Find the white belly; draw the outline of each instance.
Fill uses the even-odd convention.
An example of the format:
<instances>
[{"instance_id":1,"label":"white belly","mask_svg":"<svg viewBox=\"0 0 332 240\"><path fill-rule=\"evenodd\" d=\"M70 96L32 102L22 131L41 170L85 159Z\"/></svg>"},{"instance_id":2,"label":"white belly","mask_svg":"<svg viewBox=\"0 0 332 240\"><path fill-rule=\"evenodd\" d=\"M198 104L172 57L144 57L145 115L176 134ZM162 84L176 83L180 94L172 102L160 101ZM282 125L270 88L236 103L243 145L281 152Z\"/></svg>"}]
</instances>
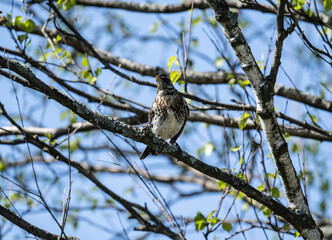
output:
<instances>
[{"instance_id":1,"label":"white belly","mask_svg":"<svg viewBox=\"0 0 332 240\"><path fill-rule=\"evenodd\" d=\"M152 132L159 136L165 140L172 138L179 132L181 128L183 123L179 123L175 117L174 113L172 110L168 109L167 111L168 115L166 119L163 121L158 121L160 120L156 118L152 123L153 129L152 127Z\"/></svg>"}]
</instances>

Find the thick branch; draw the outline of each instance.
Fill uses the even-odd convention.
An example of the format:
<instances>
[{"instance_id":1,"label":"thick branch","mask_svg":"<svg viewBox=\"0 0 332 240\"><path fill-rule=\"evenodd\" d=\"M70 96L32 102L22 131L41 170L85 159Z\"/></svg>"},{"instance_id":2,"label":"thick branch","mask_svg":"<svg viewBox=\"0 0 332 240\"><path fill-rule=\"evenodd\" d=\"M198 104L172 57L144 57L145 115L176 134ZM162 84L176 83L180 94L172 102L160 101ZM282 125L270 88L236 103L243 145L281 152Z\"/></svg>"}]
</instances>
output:
<instances>
[{"instance_id":1,"label":"thick branch","mask_svg":"<svg viewBox=\"0 0 332 240\"><path fill-rule=\"evenodd\" d=\"M6 59L0 56L0 66L8 68L25 78L28 82L30 87L48 96L67 108L68 108L84 119L101 128L111 132L120 134L131 139L148 145L159 152L167 154L210 177L220 180L229 184L236 189L245 193L248 197L252 198L271 209L277 215L282 217L296 228L302 234L306 237L306 231L316 225L313 220L306 212L298 211L294 212L284 206L278 202L244 182L244 180L235 176L229 171L224 171L219 168L208 165L185 152L155 136L148 127L144 127L140 128L135 126L130 126L124 123L91 110L83 104L70 98L44 83L35 76L28 67L22 65L15 60ZM44 151L53 151L55 149L43 146ZM60 156L60 153L56 153L54 157ZM46 144L40 141L39 144ZM34 141L33 138L29 140Z\"/></svg>"},{"instance_id":2,"label":"thick branch","mask_svg":"<svg viewBox=\"0 0 332 240\"><path fill-rule=\"evenodd\" d=\"M216 20L220 23L223 28L225 35L229 41L239 61L241 66L249 80L254 92L257 104L257 111L260 117L262 127L268 143L279 174L281 178L290 207L306 215L308 225L298 230L304 239L322 239L322 233L316 225L311 215L306 198L303 193L288 151L288 146L278 126L277 119L274 111L273 94L272 89L274 82L264 78L254 58L250 48L247 43L238 24L237 13L231 12L224 0L207 0L215 14Z\"/></svg>"},{"instance_id":3,"label":"thick branch","mask_svg":"<svg viewBox=\"0 0 332 240\"><path fill-rule=\"evenodd\" d=\"M0 205L0 215L14 224L35 236L43 239L54 240L80 240L76 237L71 236L63 237L50 233L47 231L37 227L19 217L8 209Z\"/></svg>"},{"instance_id":4,"label":"thick branch","mask_svg":"<svg viewBox=\"0 0 332 240\"><path fill-rule=\"evenodd\" d=\"M279 96L285 97L293 100L298 101L313 107L332 112L332 101L328 101L316 96L305 93L296 89L283 86L284 85L275 84L274 89L274 93ZM158 67L154 67L137 63L127 59L115 56L108 52L98 48L94 48L97 53L108 63L119 66L124 69L138 73L144 76L155 76L161 72L168 73L168 70ZM217 72L199 72L187 71L186 78L189 83L200 84L221 84L228 83L229 79L229 72L223 71L222 70ZM63 40L58 42L74 47L78 51L89 54L91 56L95 55L90 51L79 41L75 38L62 35L61 33L54 29L45 28L45 32L52 38L56 38L56 36L61 35ZM147 86L156 87L156 85L150 82L140 81L136 79L131 79L125 78L130 81ZM36 26L32 33L43 37L41 26ZM236 74L236 80L247 80L246 76L242 74ZM8 21L4 18L0 20L0 26L4 21ZM0 50L7 52L9 50L0 47ZM16 25L15 29L21 31ZM101 101L99 100L91 99L91 101ZM191 96L184 96L189 98Z\"/></svg>"},{"instance_id":5,"label":"thick branch","mask_svg":"<svg viewBox=\"0 0 332 240\"><path fill-rule=\"evenodd\" d=\"M76 4L86 6L107 8L116 9L121 9L129 11L139 12L144 13L176 13L186 11L191 9L191 1L187 1L177 4L170 5L170 4L139 3L119 1L111 1L89 0L76 0ZM265 13L277 14L277 10L273 6L266 4L259 4L256 2L230 0L226 3L230 8L241 9L245 9L256 10ZM292 13L296 18L298 20L304 21L316 24L322 24L330 28L332 27L332 17L324 13L318 13L320 14L313 13L313 16L309 17L303 13L293 11ZM208 5L205 0L194 0L194 8L204 10L210 7ZM31 2L42 2L37 0ZM289 12L286 12L287 15L290 15Z\"/></svg>"}]
</instances>

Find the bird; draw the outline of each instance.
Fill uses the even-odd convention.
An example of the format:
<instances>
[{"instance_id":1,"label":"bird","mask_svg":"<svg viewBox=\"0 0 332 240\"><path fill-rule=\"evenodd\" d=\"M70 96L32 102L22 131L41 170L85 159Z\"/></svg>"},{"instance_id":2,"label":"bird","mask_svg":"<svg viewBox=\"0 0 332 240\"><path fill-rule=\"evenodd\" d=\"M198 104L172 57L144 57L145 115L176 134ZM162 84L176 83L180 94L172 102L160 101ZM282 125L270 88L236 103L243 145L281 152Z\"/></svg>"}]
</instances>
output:
<instances>
[{"instance_id":1,"label":"bird","mask_svg":"<svg viewBox=\"0 0 332 240\"><path fill-rule=\"evenodd\" d=\"M179 147L176 141L179 137L183 130L189 115L189 109L187 103L174 86L171 81L167 74L160 74L156 76L157 88L157 94L148 115L148 122L153 133L161 138L165 141L169 139L171 144L175 144ZM148 145L140 156L140 160L144 159L150 154L155 155L160 154L150 147Z\"/></svg>"}]
</instances>

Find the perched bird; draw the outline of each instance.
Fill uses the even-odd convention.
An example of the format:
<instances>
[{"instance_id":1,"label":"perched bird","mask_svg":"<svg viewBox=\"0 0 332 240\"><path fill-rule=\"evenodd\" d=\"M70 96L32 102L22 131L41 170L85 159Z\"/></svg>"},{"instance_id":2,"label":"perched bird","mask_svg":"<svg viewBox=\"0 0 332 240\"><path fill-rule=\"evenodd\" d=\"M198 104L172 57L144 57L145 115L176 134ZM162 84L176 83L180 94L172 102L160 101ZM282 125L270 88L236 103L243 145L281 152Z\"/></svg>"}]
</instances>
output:
<instances>
[{"instance_id":1,"label":"perched bird","mask_svg":"<svg viewBox=\"0 0 332 240\"><path fill-rule=\"evenodd\" d=\"M170 139L170 143L174 144L182 132L186 123L187 118L189 115L189 109L187 103L179 93L174 87L168 75L164 74L160 74L156 76L157 86L157 95L150 110L148 117L150 126L153 133L158 136L165 140ZM147 146L140 156L141 160L145 159L150 153L154 155L158 155L158 153L154 150L148 146Z\"/></svg>"}]
</instances>

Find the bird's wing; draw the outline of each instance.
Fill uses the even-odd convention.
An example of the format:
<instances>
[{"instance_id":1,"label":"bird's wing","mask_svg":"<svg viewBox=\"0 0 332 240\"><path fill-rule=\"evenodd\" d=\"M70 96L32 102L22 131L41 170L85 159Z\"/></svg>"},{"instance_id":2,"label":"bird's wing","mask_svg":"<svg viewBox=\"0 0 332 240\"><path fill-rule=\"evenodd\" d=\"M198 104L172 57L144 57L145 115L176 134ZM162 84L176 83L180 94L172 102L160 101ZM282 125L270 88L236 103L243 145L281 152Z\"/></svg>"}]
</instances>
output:
<instances>
[{"instance_id":1,"label":"bird's wing","mask_svg":"<svg viewBox=\"0 0 332 240\"><path fill-rule=\"evenodd\" d=\"M171 137L170 143L173 144L174 144L179 137L182 133L185 125L186 125L187 118L189 115L189 108L185 100L179 95L178 94L178 98L180 98L183 103L184 107L185 106L184 110L186 113L184 121L182 126L178 133L172 138Z\"/></svg>"}]
</instances>

